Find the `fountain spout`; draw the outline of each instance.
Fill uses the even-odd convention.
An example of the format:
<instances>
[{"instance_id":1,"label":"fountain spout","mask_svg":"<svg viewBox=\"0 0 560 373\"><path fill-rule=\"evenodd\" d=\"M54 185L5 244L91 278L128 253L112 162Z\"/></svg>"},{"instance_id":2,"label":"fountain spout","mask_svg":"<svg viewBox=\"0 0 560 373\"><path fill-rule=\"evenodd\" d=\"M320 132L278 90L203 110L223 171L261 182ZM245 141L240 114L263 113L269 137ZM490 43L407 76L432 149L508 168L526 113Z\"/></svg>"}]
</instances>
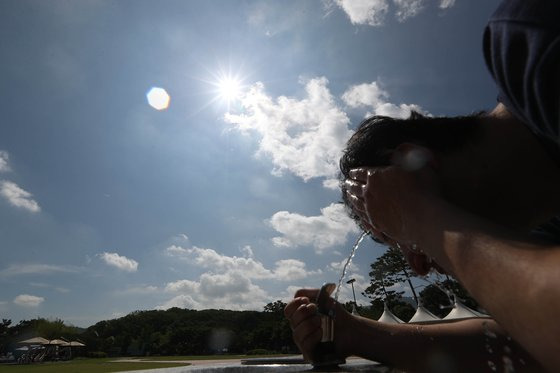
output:
<instances>
[{"instance_id":1,"label":"fountain spout","mask_svg":"<svg viewBox=\"0 0 560 373\"><path fill-rule=\"evenodd\" d=\"M330 296L334 291L337 286L333 283L325 283L321 288L317 297L316 302L318 308L318 312L321 318L322 336L321 342L317 346L313 352L312 363L315 369L327 370L336 369L341 364L345 364L345 359L336 356L334 342L334 332L335 310L328 307L328 301Z\"/></svg>"}]
</instances>

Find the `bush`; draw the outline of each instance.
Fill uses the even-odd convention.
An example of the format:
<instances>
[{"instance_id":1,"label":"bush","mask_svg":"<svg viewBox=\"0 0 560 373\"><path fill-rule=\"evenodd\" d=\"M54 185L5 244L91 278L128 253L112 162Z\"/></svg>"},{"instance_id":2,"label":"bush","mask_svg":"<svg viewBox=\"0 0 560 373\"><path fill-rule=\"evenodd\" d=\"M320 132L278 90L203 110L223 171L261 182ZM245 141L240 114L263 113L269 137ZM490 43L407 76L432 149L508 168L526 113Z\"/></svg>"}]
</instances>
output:
<instances>
[{"instance_id":1,"label":"bush","mask_svg":"<svg viewBox=\"0 0 560 373\"><path fill-rule=\"evenodd\" d=\"M250 355L269 355L274 353L270 351L265 349L252 349L254 350L250 350L245 354Z\"/></svg>"},{"instance_id":2,"label":"bush","mask_svg":"<svg viewBox=\"0 0 560 373\"><path fill-rule=\"evenodd\" d=\"M107 353L102 351L92 351L88 352L87 356L93 358L104 358L108 357Z\"/></svg>"}]
</instances>

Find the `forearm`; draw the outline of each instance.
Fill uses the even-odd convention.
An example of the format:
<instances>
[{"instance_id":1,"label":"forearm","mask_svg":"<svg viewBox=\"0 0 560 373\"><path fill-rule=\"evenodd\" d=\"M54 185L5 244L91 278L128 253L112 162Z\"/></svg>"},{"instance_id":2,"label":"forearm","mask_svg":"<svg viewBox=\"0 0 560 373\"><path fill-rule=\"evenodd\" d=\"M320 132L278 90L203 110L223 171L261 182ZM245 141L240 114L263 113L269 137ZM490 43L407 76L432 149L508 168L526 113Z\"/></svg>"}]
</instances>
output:
<instances>
[{"instance_id":1,"label":"forearm","mask_svg":"<svg viewBox=\"0 0 560 373\"><path fill-rule=\"evenodd\" d=\"M439 234L433 234L431 244L439 253L439 260L446 261L446 265L483 307L520 343L550 370L560 365L560 338L560 322L556 320L560 305L560 248L535 242L529 242L526 237L452 207L441 209L435 208L431 211L433 226L439 228Z\"/></svg>"},{"instance_id":2,"label":"forearm","mask_svg":"<svg viewBox=\"0 0 560 373\"><path fill-rule=\"evenodd\" d=\"M351 350L346 353L377 361L402 370L423 372L443 370L460 372L487 371L489 367L494 366L499 371L505 371L505 365L512 364L516 371L523 371L534 372L539 370L534 360L515 343L507 338L500 327L492 319L474 319L445 323L426 325L398 324L388 324L380 323L364 318L356 318L352 329L353 338L346 342Z\"/></svg>"}]
</instances>

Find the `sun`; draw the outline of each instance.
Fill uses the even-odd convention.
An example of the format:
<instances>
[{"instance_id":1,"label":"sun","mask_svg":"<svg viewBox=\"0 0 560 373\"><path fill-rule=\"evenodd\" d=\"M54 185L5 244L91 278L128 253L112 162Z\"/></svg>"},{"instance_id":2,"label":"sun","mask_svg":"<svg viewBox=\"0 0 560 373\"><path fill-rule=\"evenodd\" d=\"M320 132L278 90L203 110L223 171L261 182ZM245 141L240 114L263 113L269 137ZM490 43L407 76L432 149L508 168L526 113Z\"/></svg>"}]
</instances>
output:
<instances>
[{"instance_id":1,"label":"sun","mask_svg":"<svg viewBox=\"0 0 560 373\"><path fill-rule=\"evenodd\" d=\"M242 83L238 78L230 76L226 76L219 79L217 85L218 93L221 99L225 100L228 104L232 102L240 99L242 94Z\"/></svg>"}]
</instances>

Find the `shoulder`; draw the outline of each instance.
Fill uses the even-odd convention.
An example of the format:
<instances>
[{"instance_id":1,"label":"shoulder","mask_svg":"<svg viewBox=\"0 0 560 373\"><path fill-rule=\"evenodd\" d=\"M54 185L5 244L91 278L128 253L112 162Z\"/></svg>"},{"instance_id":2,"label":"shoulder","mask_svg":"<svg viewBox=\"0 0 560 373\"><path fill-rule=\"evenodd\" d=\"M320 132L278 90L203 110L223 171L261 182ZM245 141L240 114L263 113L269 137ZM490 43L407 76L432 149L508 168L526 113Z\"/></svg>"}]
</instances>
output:
<instances>
[{"instance_id":1,"label":"shoulder","mask_svg":"<svg viewBox=\"0 0 560 373\"><path fill-rule=\"evenodd\" d=\"M516 117L528 125L537 136L556 145L560 144L560 114L558 108L560 101L560 23L558 19L560 12L560 0L504 0L490 19L484 35L484 53L487 65L497 85L499 98Z\"/></svg>"}]
</instances>

